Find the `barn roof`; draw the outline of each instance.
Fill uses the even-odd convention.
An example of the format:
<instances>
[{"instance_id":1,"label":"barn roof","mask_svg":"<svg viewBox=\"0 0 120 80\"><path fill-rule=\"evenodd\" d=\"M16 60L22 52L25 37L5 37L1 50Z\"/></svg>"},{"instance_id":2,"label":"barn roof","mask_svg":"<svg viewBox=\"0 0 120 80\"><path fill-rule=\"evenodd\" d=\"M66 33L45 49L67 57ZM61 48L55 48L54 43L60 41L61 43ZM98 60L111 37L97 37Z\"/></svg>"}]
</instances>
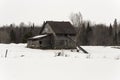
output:
<instances>
[{"instance_id":1,"label":"barn roof","mask_svg":"<svg viewBox=\"0 0 120 80\"><path fill-rule=\"evenodd\" d=\"M70 22L66 22L52 21L46 21L43 26L43 29L45 25L48 24L50 25L53 30L56 34L76 34L75 28L74 28Z\"/></svg>"}]
</instances>

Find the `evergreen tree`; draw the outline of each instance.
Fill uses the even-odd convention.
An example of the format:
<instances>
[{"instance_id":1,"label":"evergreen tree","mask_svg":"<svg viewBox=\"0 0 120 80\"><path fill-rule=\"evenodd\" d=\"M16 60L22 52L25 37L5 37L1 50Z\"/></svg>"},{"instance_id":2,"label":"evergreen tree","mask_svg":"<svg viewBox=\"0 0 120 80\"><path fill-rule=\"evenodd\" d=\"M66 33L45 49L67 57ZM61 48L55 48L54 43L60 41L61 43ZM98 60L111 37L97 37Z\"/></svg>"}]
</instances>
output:
<instances>
[{"instance_id":1,"label":"evergreen tree","mask_svg":"<svg viewBox=\"0 0 120 80\"><path fill-rule=\"evenodd\" d=\"M89 45L90 45L90 42L92 34L92 28L90 26L89 22L87 23L86 34L86 44Z\"/></svg>"},{"instance_id":2,"label":"evergreen tree","mask_svg":"<svg viewBox=\"0 0 120 80\"><path fill-rule=\"evenodd\" d=\"M80 32L78 37L77 42L79 45L86 45L87 42L86 37L86 31L85 24L83 22L81 29L80 27Z\"/></svg>"},{"instance_id":3,"label":"evergreen tree","mask_svg":"<svg viewBox=\"0 0 120 80\"><path fill-rule=\"evenodd\" d=\"M118 41L120 41L120 30L118 33ZM119 45L120 42L118 42L119 46L120 44Z\"/></svg>"},{"instance_id":4,"label":"evergreen tree","mask_svg":"<svg viewBox=\"0 0 120 80\"><path fill-rule=\"evenodd\" d=\"M14 30L11 30L10 33L10 38L12 39L9 41L15 43L15 34Z\"/></svg>"},{"instance_id":5,"label":"evergreen tree","mask_svg":"<svg viewBox=\"0 0 120 80\"><path fill-rule=\"evenodd\" d=\"M32 37L33 33L32 35L32 32L29 32L25 34L22 41L24 43L26 43L28 38Z\"/></svg>"},{"instance_id":6,"label":"evergreen tree","mask_svg":"<svg viewBox=\"0 0 120 80\"><path fill-rule=\"evenodd\" d=\"M113 29L111 23L108 29L108 33L109 41L109 45L113 45Z\"/></svg>"},{"instance_id":7,"label":"evergreen tree","mask_svg":"<svg viewBox=\"0 0 120 80\"><path fill-rule=\"evenodd\" d=\"M118 36L117 23L117 19L115 19L114 22L113 26L114 28L114 38L113 39L114 45L117 45L118 43Z\"/></svg>"},{"instance_id":8,"label":"evergreen tree","mask_svg":"<svg viewBox=\"0 0 120 80\"><path fill-rule=\"evenodd\" d=\"M112 36L113 34L113 29L111 24L110 23L109 30L109 36Z\"/></svg>"}]
</instances>

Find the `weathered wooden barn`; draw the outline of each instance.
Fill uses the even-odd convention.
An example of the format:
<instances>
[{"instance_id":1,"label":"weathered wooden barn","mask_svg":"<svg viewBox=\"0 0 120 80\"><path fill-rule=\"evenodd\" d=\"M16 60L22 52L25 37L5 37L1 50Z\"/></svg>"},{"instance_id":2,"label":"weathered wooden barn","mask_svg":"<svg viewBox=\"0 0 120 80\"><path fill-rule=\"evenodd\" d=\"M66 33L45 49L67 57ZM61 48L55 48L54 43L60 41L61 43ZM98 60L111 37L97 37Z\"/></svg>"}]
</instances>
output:
<instances>
[{"instance_id":1,"label":"weathered wooden barn","mask_svg":"<svg viewBox=\"0 0 120 80\"><path fill-rule=\"evenodd\" d=\"M40 35L29 38L27 43L27 47L33 48L37 48L50 49L71 49L76 47L76 44L74 42L76 34L76 32L74 28L71 24L70 22L66 22L50 21L46 21L43 25L41 30L40 31Z\"/></svg>"}]
</instances>

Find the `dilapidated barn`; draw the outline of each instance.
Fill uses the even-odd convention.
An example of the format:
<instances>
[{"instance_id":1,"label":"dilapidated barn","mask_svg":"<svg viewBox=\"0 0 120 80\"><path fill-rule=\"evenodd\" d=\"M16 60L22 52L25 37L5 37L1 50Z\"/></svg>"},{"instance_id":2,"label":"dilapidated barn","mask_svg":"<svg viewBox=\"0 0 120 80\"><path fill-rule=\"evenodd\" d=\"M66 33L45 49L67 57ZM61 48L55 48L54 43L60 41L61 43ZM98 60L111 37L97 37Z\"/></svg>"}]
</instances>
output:
<instances>
[{"instance_id":1,"label":"dilapidated barn","mask_svg":"<svg viewBox=\"0 0 120 80\"><path fill-rule=\"evenodd\" d=\"M27 43L27 47L33 48L37 48L50 49L71 49L76 47L76 44L74 42L76 34L76 32L74 28L71 24L70 22L65 22L51 21L48 21L44 22L44 23L40 32L40 35L29 38Z\"/></svg>"}]
</instances>

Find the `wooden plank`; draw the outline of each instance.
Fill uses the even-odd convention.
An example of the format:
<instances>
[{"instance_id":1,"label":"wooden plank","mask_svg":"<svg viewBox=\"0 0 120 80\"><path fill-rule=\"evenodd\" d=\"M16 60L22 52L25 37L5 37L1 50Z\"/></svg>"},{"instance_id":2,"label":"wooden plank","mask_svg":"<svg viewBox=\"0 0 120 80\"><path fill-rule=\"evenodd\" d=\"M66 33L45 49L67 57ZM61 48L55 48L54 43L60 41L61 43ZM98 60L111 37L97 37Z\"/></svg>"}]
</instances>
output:
<instances>
[{"instance_id":1,"label":"wooden plank","mask_svg":"<svg viewBox=\"0 0 120 80\"><path fill-rule=\"evenodd\" d=\"M68 38L76 44L76 49L78 47L83 53L88 54L88 52L79 45L75 42L77 41L75 41L69 36L67 36Z\"/></svg>"}]
</instances>

